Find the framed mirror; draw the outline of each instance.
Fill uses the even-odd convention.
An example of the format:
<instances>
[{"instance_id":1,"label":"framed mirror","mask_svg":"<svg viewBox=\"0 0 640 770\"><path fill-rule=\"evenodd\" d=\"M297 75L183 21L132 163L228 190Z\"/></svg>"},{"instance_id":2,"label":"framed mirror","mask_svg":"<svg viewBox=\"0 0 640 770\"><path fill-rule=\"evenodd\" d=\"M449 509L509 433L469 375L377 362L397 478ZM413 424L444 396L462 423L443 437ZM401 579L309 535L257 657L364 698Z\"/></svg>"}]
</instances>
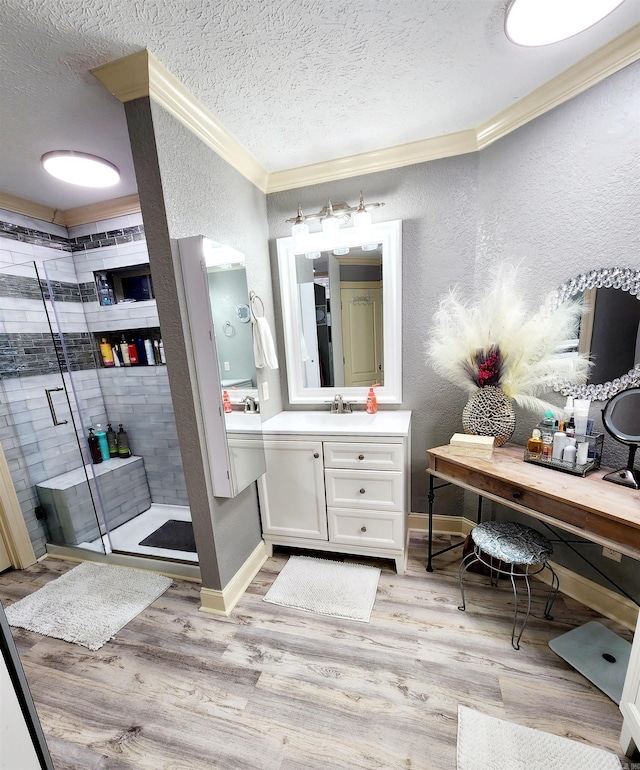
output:
<instances>
[{"instance_id":1,"label":"framed mirror","mask_svg":"<svg viewBox=\"0 0 640 770\"><path fill-rule=\"evenodd\" d=\"M401 222L397 220L373 225L367 231L365 243L357 228L348 228L330 236L320 232L306 236L303 253L296 252L293 237L277 239L277 248L281 293L289 401L293 404L330 403L338 393L347 401L365 403L369 386L379 383L376 392L378 403L402 403L402 383Z\"/></svg>"},{"instance_id":2,"label":"framed mirror","mask_svg":"<svg viewBox=\"0 0 640 770\"><path fill-rule=\"evenodd\" d=\"M614 471L604 476L605 480L609 481L636 489L640 489L640 471L634 468L635 455L640 443L640 388L632 388L619 393L610 399L603 410L603 424L608 433L616 440L629 446L628 462L626 468Z\"/></svg>"},{"instance_id":3,"label":"framed mirror","mask_svg":"<svg viewBox=\"0 0 640 770\"><path fill-rule=\"evenodd\" d=\"M184 295L189 324L191 355L190 365L194 370L200 406L200 423L204 436L214 495L220 497L234 497L266 471L260 415L257 410L258 394L251 324L242 322L235 310L240 305L250 307L243 254L202 236L178 239L176 245L184 286ZM228 392L233 408L230 414L224 410L223 391ZM243 401L248 401L251 409L245 408Z\"/></svg>"},{"instance_id":4,"label":"framed mirror","mask_svg":"<svg viewBox=\"0 0 640 770\"><path fill-rule=\"evenodd\" d=\"M588 382L583 386L567 381L555 387L565 395L594 400L606 400L620 392L640 385L640 270L613 267L590 271L566 282L551 295L550 304L554 307L566 301L582 302L583 309L578 337L574 340L567 341L566 355L588 354L593 362Z\"/></svg>"}]
</instances>

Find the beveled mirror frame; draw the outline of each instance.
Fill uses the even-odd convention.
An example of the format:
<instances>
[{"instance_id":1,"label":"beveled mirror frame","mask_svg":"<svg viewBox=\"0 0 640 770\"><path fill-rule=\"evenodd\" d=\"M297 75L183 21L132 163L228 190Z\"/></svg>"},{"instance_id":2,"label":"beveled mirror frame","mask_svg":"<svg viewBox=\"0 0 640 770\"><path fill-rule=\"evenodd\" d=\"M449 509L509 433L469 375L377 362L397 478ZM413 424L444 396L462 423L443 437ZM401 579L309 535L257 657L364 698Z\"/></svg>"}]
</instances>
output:
<instances>
[{"instance_id":1,"label":"beveled mirror frame","mask_svg":"<svg viewBox=\"0 0 640 770\"><path fill-rule=\"evenodd\" d=\"M401 220L373 224L364 242L382 243L383 332L384 383L375 389L378 404L402 404L402 320L401 277L402 247ZM332 402L338 393L351 403L365 403L368 387L303 387L303 368L300 345L300 302L296 279L296 260L292 237L277 239L277 248L289 397L290 404L319 404ZM362 235L353 228L345 228L327 240L325 233L314 233L308 236L307 251L326 251L343 246L354 247L363 245Z\"/></svg>"},{"instance_id":2,"label":"beveled mirror frame","mask_svg":"<svg viewBox=\"0 0 640 770\"><path fill-rule=\"evenodd\" d=\"M634 295L640 302L640 269L612 267L608 268L595 269L571 279L563 284L549 296L550 307L554 308L587 289L600 288L616 288ZM602 401L607 400L617 393L632 387L640 386L640 362L626 373L622 372L618 378L605 383L578 385L569 381L558 384L554 389L565 395L577 398L587 398L593 401Z\"/></svg>"}]
</instances>

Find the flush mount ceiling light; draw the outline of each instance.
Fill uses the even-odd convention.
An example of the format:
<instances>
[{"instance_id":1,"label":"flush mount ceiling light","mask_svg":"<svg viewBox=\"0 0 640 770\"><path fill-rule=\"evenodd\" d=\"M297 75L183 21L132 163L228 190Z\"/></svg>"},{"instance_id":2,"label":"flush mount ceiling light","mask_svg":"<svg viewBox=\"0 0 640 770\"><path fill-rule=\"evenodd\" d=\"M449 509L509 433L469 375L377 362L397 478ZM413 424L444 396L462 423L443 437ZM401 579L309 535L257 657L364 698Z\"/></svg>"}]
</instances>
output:
<instances>
[{"instance_id":1,"label":"flush mount ceiling light","mask_svg":"<svg viewBox=\"0 0 640 770\"><path fill-rule=\"evenodd\" d=\"M47 172L58 179L75 185L100 188L112 186L118 183L120 179L120 174L117 167L104 159L89 154L73 151L59 150L46 153L40 158L43 166Z\"/></svg>"},{"instance_id":2,"label":"flush mount ceiling light","mask_svg":"<svg viewBox=\"0 0 640 770\"><path fill-rule=\"evenodd\" d=\"M625 0L511 0L505 13L505 33L509 40L518 45L529 47L542 46L564 40L580 33L598 22L618 7Z\"/></svg>"}]
</instances>

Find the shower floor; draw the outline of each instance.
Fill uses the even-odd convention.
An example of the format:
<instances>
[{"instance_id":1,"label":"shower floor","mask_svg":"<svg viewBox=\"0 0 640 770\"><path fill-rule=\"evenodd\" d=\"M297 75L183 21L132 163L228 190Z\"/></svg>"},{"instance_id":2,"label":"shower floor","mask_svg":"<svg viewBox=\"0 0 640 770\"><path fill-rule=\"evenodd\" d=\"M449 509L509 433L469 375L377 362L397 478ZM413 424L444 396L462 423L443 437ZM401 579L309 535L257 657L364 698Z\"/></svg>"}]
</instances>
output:
<instances>
[{"instance_id":1,"label":"shower floor","mask_svg":"<svg viewBox=\"0 0 640 770\"><path fill-rule=\"evenodd\" d=\"M190 507L159 504L153 503L149 509L122 525L111 531L109 536L103 536L102 541L96 540L89 543L82 543L80 547L102 552L103 546L107 553L114 552L147 556L197 564L198 560L198 554L167 548L160 548L140 545L140 542L154 532L169 520L191 521Z\"/></svg>"}]
</instances>

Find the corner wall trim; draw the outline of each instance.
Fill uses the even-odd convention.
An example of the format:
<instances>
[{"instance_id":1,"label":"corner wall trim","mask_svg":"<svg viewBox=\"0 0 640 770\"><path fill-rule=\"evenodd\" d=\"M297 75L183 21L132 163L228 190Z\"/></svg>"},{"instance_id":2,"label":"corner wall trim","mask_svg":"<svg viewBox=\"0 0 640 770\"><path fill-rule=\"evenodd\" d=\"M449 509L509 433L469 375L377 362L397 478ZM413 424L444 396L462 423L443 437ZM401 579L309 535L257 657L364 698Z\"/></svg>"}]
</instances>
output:
<instances>
[{"instance_id":1,"label":"corner wall trim","mask_svg":"<svg viewBox=\"0 0 640 770\"><path fill-rule=\"evenodd\" d=\"M268 558L265 543L261 540L254 550L226 586L221 590L202 587L200 592L201 602L200 611L213 614L228 616Z\"/></svg>"},{"instance_id":2,"label":"corner wall trim","mask_svg":"<svg viewBox=\"0 0 640 770\"><path fill-rule=\"evenodd\" d=\"M638 607L629 599L593 581L558 564L551 562L560 579L560 592L633 631L638 619ZM475 527L475 522L460 516L433 515L434 533L441 534L466 536ZM423 513L409 513L409 529L417 531L428 531L428 515ZM550 581L546 570L535 576L548 585Z\"/></svg>"},{"instance_id":3,"label":"corner wall trim","mask_svg":"<svg viewBox=\"0 0 640 770\"><path fill-rule=\"evenodd\" d=\"M144 50L92 69L92 74L97 77L110 92L123 103L148 96L169 112L215 152L264 193L266 193L268 173L228 130L223 126L151 52Z\"/></svg>"}]
</instances>

